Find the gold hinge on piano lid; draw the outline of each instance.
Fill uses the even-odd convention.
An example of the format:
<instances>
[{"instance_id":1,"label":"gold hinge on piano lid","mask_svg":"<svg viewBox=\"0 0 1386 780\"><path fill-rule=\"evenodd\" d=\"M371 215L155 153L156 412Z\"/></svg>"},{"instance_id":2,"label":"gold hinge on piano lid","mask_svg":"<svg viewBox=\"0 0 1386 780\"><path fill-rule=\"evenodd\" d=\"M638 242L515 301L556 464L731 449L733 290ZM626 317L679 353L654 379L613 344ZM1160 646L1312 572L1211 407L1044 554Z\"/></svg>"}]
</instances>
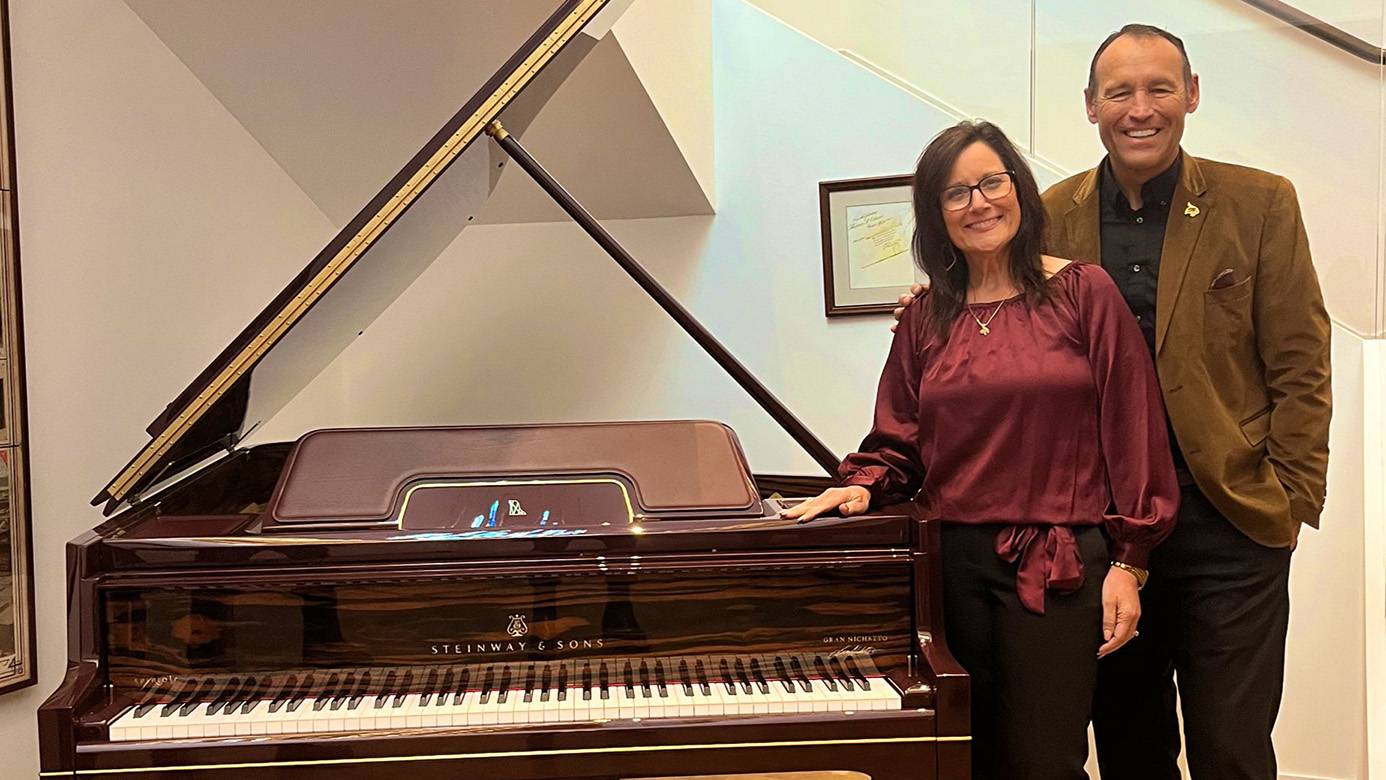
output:
<instances>
[{"instance_id":1,"label":"gold hinge on piano lid","mask_svg":"<svg viewBox=\"0 0 1386 780\"><path fill-rule=\"evenodd\" d=\"M126 496L126 503L132 508L139 508L144 504L146 494L162 484L166 475L175 474L191 466L206 460L215 454L235 452L237 444L245 437L233 431L215 439L182 459L166 462L160 470L147 480L140 483Z\"/></svg>"}]
</instances>

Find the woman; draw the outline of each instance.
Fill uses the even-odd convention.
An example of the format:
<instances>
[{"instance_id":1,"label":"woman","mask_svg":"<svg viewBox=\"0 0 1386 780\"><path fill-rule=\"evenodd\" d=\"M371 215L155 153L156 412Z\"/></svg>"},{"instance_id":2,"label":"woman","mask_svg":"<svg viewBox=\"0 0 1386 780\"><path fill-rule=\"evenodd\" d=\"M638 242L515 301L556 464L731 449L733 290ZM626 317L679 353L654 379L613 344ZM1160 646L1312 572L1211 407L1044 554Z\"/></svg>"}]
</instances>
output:
<instances>
[{"instance_id":1,"label":"woman","mask_svg":"<svg viewBox=\"0 0 1386 780\"><path fill-rule=\"evenodd\" d=\"M972 677L974 778L1085 778L1086 730L1099 659L1134 636L1148 553L1171 529L1179 497L1154 370L1138 327L1111 278L1097 265L1070 262L1041 254L1045 212L1031 171L1003 133L990 122L962 123L943 132L923 151L914 178L915 258L932 282L929 290L905 310L881 377L872 431L840 467L841 485L784 513L805 521L830 510L851 516L883 504L914 499L929 517L942 520L945 629L950 648Z\"/></svg>"}]
</instances>

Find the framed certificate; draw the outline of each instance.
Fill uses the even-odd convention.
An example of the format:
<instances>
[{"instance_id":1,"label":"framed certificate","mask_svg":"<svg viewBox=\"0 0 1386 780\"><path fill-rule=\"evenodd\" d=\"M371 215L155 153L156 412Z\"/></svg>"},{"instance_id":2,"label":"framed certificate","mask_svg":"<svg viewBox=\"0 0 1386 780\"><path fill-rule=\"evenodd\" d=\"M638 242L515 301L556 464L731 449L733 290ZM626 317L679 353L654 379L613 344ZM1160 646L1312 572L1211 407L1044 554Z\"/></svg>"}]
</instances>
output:
<instances>
[{"instance_id":1,"label":"framed certificate","mask_svg":"<svg viewBox=\"0 0 1386 780\"><path fill-rule=\"evenodd\" d=\"M914 229L910 175L819 182L819 195L824 271L825 315L830 316L891 312L901 294L908 292L910 284L927 279L914 265L911 245Z\"/></svg>"}]
</instances>

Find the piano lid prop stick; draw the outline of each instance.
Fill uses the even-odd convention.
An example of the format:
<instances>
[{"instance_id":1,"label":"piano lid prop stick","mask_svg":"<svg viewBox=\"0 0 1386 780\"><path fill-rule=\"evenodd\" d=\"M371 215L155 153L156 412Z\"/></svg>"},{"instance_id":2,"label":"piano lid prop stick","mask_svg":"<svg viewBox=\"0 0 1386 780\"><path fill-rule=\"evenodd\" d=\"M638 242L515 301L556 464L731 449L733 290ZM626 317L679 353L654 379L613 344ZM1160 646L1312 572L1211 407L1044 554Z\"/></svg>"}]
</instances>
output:
<instances>
[{"instance_id":1,"label":"piano lid prop stick","mask_svg":"<svg viewBox=\"0 0 1386 780\"><path fill-rule=\"evenodd\" d=\"M487 126L486 131L521 168L630 275L641 288L649 295L823 468L830 476L836 476L840 459L798 419L742 364L643 268L519 143L496 119Z\"/></svg>"}]
</instances>

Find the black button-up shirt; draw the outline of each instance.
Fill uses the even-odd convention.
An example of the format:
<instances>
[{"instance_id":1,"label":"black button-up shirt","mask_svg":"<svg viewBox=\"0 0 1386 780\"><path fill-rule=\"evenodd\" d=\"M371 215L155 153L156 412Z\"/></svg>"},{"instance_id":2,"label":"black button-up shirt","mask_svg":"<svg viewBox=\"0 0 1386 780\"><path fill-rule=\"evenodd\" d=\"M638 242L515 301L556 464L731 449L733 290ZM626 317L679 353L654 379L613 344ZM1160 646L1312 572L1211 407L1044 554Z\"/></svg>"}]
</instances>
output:
<instances>
[{"instance_id":1,"label":"black button-up shirt","mask_svg":"<svg viewBox=\"0 0 1386 780\"><path fill-rule=\"evenodd\" d=\"M1142 209L1133 210L1115 178L1108 159L1102 163L1099 183L1101 264L1115 282L1137 320L1153 359L1155 354L1156 302L1158 275L1166 228L1171 210L1173 195L1182 169L1182 156L1168 170L1142 185ZM1169 436L1176 466L1183 467L1184 461L1171 428Z\"/></svg>"},{"instance_id":2,"label":"black button-up shirt","mask_svg":"<svg viewBox=\"0 0 1386 780\"><path fill-rule=\"evenodd\" d=\"M1115 179L1108 160L1102 163L1099 188L1101 264L1113 279L1136 317L1153 358L1155 349L1156 304L1157 283L1162 248L1173 196L1182 166L1182 159L1176 159L1175 163L1165 172L1145 183L1142 188L1143 208L1133 211Z\"/></svg>"}]
</instances>

